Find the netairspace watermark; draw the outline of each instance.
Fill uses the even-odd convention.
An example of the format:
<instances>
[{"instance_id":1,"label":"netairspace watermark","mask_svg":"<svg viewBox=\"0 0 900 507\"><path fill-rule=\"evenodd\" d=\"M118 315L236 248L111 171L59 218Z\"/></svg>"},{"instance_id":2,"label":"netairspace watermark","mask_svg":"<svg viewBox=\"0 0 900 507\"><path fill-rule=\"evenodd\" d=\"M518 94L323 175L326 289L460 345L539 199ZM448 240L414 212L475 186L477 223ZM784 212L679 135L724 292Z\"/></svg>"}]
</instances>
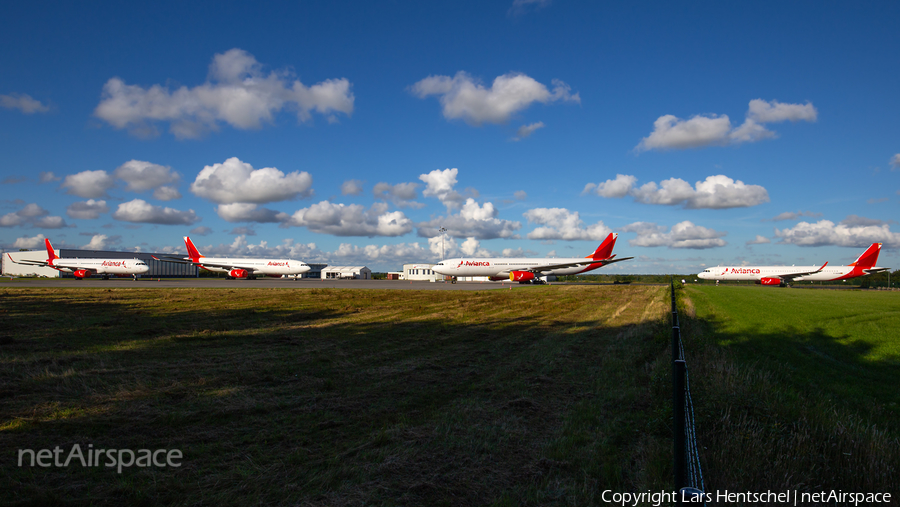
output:
<instances>
[{"instance_id":1,"label":"netairspace watermark","mask_svg":"<svg viewBox=\"0 0 900 507\"><path fill-rule=\"evenodd\" d=\"M18 449L18 466L58 467L67 467L73 462L84 467L95 467L104 466L110 468L116 468L117 473L122 473L122 469L134 466L145 468L153 466L162 468L167 467L177 468L181 466L182 452L178 449L160 449L156 450L140 449L136 451L129 449L93 449L93 444L89 444L85 454L79 444L74 444L62 462L61 460L64 450L57 445L53 450L41 449L36 451L32 449Z\"/></svg>"},{"instance_id":2,"label":"netairspace watermark","mask_svg":"<svg viewBox=\"0 0 900 507\"><path fill-rule=\"evenodd\" d=\"M850 505L888 503L892 501L892 493L870 493L848 492L841 490L826 490L814 492L804 492L796 490L753 492L738 492L726 490L720 490L692 495L685 491L680 492L668 490L637 492L615 492L611 490L604 490L601 496L602 502L624 506L651 505L655 507L678 502L689 504L702 505L706 502L731 503L744 505L755 504L768 504L803 505L819 503Z\"/></svg>"}]
</instances>

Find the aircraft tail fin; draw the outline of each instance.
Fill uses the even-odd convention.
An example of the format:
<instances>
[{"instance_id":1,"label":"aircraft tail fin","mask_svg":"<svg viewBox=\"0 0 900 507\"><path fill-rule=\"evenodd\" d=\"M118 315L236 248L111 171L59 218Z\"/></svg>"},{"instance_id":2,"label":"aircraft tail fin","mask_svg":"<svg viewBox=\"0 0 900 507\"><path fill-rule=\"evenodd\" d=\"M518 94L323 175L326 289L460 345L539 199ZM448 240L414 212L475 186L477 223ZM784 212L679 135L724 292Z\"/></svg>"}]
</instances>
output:
<instances>
[{"instance_id":1,"label":"aircraft tail fin","mask_svg":"<svg viewBox=\"0 0 900 507\"><path fill-rule=\"evenodd\" d=\"M184 239L188 254L188 255L193 262L198 262L200 258L204 257L198 250L194 245L191 239L187 235Z\"/></svg>"},{"instance_id":2,"label":"aircraft tail fin","mask_svg":"<svg viewBox=\"0 0 900 507\"><path fill-rule=\"evenodd\" d=\"M585 257L595 260L600 260L609 259L613 256L612 252L616 242L617 237L617 233L610 233L607 237L598 247L592 255Z\"/></svg>"},{"instance_id":3,"label":"aircraft tail fin","mask_svg":"<svg viewBox=\"0 0 900 507\"><path fill-rule=\"evenodd\" d=\"M874 243L853 263L849 265L863 269L874 268L883 243Z\"/></svg>"},{"instance_id":4,"label":"aircraft tail fin","mask_svg":"<svg viewBox=\"0 0 900 507\"><path fill-rule=\"evenodd\" d=\"M45 238L45 244L47 251L48 257L47 261L49 266L54 266L54 261L58 258L51 244L49 239Z\"/></svg>"}]
</instances>

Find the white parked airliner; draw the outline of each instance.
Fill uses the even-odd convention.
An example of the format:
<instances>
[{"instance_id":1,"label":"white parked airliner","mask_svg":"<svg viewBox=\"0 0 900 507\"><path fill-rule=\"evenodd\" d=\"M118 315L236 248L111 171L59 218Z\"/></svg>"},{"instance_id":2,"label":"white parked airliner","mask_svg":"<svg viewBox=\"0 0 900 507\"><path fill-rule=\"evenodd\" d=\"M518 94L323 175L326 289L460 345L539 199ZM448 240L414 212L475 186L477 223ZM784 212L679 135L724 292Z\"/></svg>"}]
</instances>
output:
<instances>
[{"instance_id":1,"label":"white parked airliner","mask_svg":"<svg viewBox=\"0 0 900 507\"><path fill-rule=\"evenodd\" d=\"M79 280L97 274L101 275L103 279L109 279L110 275L122 276L131 275L136 279L138 275L149 272L149 268L144 261L137 259L67 258L61 258L57 256L49 240L45 238L45 244L48 256L47 261L27 260L15 261L12 256L8 254L9 259L16 264L50 267L59 271L71 273Z\"/></svg>"},{"instance_id":2,"label":"white parked airliner","mask_svg":"<svg viewBox=\"0 0 900 507\"><path fill-rule=\"evenodd\" d=\"M633 257L614 259L612 252L618 234L610 233L593 254L583 258L460 258L444 260L434 266L433 271L446 276L458 277L463 276L488 276L492 281L507 280L522 282L530 282L542 276L553 275L565 275L583 273L599 268L611 263L632 259Z\"/></svg>"},{"instance_id":3,"label":"white parked airliner","mask_svg":"<svg viewBox=\"0 0 900 507\"><path fill-rule=\"evenodd\" d=\"M208 271L227 273L226 279L255 279L257 275L273 277L282 277L282 275L295 275L304 273L310 270L310 266L301 261L285 259L220 258L206 257L200 253L189 237L183 237L189 257L184 258L174 257L154 258L161 261L191 264Z\"/></svg>"},{"instance_id":4,"label":"white parked airliner","mask_svg":"<svg viewBox=\"0 0 900 507\"><path fill-rule=\"evenodd\" d=\"M757 284L787 286L794 281L831 281L844 280L889 270L890 268L875 267L882 243L873 243L856 261L847 266L827 266L827 262L820 267L812 266L732 266L708 268L697 275L700 279L713 280L753 281Z\"/></svg>"}]
</instances>

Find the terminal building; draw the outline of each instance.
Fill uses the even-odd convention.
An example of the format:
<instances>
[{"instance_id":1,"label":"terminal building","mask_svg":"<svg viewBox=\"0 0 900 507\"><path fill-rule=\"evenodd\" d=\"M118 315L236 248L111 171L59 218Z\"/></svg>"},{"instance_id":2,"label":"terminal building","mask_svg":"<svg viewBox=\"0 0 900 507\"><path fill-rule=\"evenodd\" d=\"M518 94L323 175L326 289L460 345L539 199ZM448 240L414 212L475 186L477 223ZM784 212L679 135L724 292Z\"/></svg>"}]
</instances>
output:
<instances>
[{"instance_id":1,"label":"terminal building","mask_svg":"<svg viewBox=\"0 0 900 507\"><path fill-rule=\"evenodd\" d=\"M355 279L372 280L372 271L368 268L364 266L332 266L321 269L321 279L325 280L346 279Z\"/></svg>"},{"instance_id":2,"label":"terminal building","mask_svg":"<svg viewBox=\"0 0 900 507\"><path fill-rule=\"evenodd\" d=\"M432 282L444 280L445 277L433 271L434 264L405 264L399 278L400 280L415 281L428 281Z\"/></svg>"},{"instance_id":3,"label":"terminal building","mask_svg":"<svg viewBox=\"0 0 900 507\"><path fill-rule=\"evenodd\" d=\"M66 259L91 258L112 259L139 259L145 262L149 268L148 273L139 276L144 277L161 277L170 278L198 276L198 268L193 265L159 261L153 258L154 255L158 257L172 255L167 253L124 252L114 251L83 250L61 248L56 250L58 257ZM74 277L72 273L61 272L53 268L47 267L18 264L11 261L28 260L46 261L48 256L46 250L11 252L4 252L2 262L2 274L9 276L18 276L65 277L69 278Z\"/></svg>"}]
</instances>

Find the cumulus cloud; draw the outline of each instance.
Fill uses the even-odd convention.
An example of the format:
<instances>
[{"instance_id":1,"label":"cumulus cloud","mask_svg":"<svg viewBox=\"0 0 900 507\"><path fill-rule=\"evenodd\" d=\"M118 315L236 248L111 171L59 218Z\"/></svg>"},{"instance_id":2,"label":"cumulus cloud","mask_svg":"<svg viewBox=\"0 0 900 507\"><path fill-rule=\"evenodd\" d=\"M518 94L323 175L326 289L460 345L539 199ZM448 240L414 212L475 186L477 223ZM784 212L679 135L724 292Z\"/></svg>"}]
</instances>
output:
<instances>
[{"instance_id":1,"label":"cumulus cloud","mask_svg":"<svg viewBox=\"0 0 900 507\"><path fill-rule=\"evenodd\" d=\"M353 195L357 196L362 194L363 190L362 186L363 182L359 180L354 179L345 181L341 186L341 191L342 195Z\"/></svg>"},{"instance_id":2,"label":"cumulus cloud","mask_svg":"<svg viewBox=\"0 0 900 507\"><path fill-rule=\"evenodd\" d=\"M526 194L528 193L523 190L519 190L514 193L514 198L517 200L526 200L528 195Z\"/></svg>"},{"instance_id":3,"label":"cumulus cloud","mask_svg":"<svg viewBox=\"0 0 900 507\"><path fill-rule=\"evenodd\" d=\"M250 164L243 162L236 157L232 157L223 162L204 167L190 186L191 193L219 204L242 203L252 203L259 204L292 199L299 197L308 197L312 195L312 178L309 173L296 171L286 174L276 168L271 167L254 170Z\"/></svg>"},{"instance_id":4,"label":"cumulus cloud","mask_svg":"<svg viewBox=\"0 0 900 507\"><path fill-rule=\"evenodd\" d=\"M334 253L330 254L335 258L340 259L341 264L350 265L362 265L377 262L384 264L398 265L433 260L434 256L432 252L424 248L418 243L403 243L395 245L367 245L362 247L346 243L342 243Z\"/></svg>"},{"instance_id":5,"label":"cumulus cloud","mask_svg":"<svg viewBox=\"0 0 900 507\"><path fill-rule=\"evenodd\" d=\"M0 217L0 227L5 227L26 226L57 229L68 226L62 217L56 216L50 216L48 211L35 203L31 203L26 205L18 211L6 214Z\"/></svg>"},{"instance_id":6,"label":"cumulus cloud","mask_svg":"<svg viewBox=\"0 0 900 507\"><path fill-rule=\"evenodd\" d=\"M156 199L163 201L168 201L178 199L182 197L181 193L177 189L173 187L167 186L162 186L154 190L153 195Z\"/></svg>"},{"instance_id":7,"label":"cumulus cloud","mask_svg":"<svg viewBox=\"0 0 900 507\"><path fill-rule=\"evenodd\" d=\"M33 237L23 237L17 238L13 245L13 248L20 249L34 249L41 248L45 247L45 237L43 234L39 234Z\"/></svg>"},{"instance_id":8,"label":"cumulus cloud","mask_svg":"<svg viewBox=\"0 0 900 507\"><path fill-rule=\"evenodd\" d=\"M206 226L199 226L190 230L190 235L205 236L210 234L214 231L212 229Z\"/></svg>"},{"instance_id":9,"label":"cumulus cloud","mask_svg":"<svg viewBox=\"0 0 900 507\"><path fill-rule=\"evenodd\" d=\"M756 237L752 240L748 241L745 243L746 245L763 244L771 243L771 240L761 235L756 235Z\"/></svg>"},{"instance_id":10,"label":"cumulus cloud","mask_svg":"<svg viewBox=\"0 0 900 507\"><path fill-rule=\"evenodd\" d=\"M308 87L298 80L291 80L291 72L281 71L265 74L260 63L248 52L235 48L223 53L215 55L209 69L209 78L206 83L192 88L183 86L173 91L159 84L146 88L136 85L129 85L117 77L109 79L103 88L102 100L94 111L95 115L118 129L128 129L132 134L145 137L157 134L155 122L169 122L170 132L180 139L201 137L205 132L218 130L220 122L239 129L259 129L264 123L273 123L276 115L285 109L296 112L299 122L308 121L314 112L325 116L329 122L337 121L336 113L353 114L354 99L348 79L330 79Z\"/></svg>"},{"instance_id":11,"label":"cumulus cloud","mask_svg":"<svg viewBox=\"0 0 900 507\"><path fill-rule=\"evenodd\" d=\"M25 114L41 113L50 111L50 107L33 98L27 94L11 93L13 94L5 95L0 94L0 107L8 109L17 109Z\"/></svg>"},{"instance_id":12,"label":"cumulus cloud","mask_svg":"<svg viewBox=\"0 0 900 507\"><path fill-rule=\"evenodd\" d=\"M89 171L89 170L66 176L61 186L69 194L88 199L94 199L106 196L106 192L115 185L113 176L102 170Z\"/></svg>"},{"instance_id":13,"label":"cumulus cloud","mask_svg":"<svg viewBox=\"0 0 900 507\"><path fill-rule=\"evenodd\" d=\"M592 192L604 197L615 198L630 195L638 202L646 204L671 205L680 205L687 209L721 209L753 206L769 201L767 190L760 185L748 185L723 175L708 176L704 181L698 181L693 188L687 181L676 178L671 178L660 183L650 182L635 188L636 178L632 176L619 174L615 179L596 184L590 183L585 186L583 193Z\"/></svg>"},{"instance_id":14,"label":"cumulus cloud","mask_svg":"<svg viewBox=\"0 0 900 507\"><path fill-rule=\"evenodd\" d=\"M300 209L284 221L284 226L294 226L305 227L311 231L339 236L401 236L411 231L413 227L413 222L400 211L388 212L386 203L375 203L369 210L360 205L353 204L349 205L332 203L327 201L322 201L307 208Z\"/></svg>"},{"instance_id":15,"label":"cumulus cloud","mask_svg":"<svg viewBox=\"0 0 900 507\"><path fill-rule=\"evenodd\" d=\"M102 250L106 249L109 242L109 236L101 234L97 234L93 235L89 243L83 246L82 245L82 249L89 250Z\"/></svg>"},{"instance_id":16,"label":"cumulus cloud","mask_svg":"<svg viewBox=\"0 0 900 507\"><path fill-rule=\"evenodd\" d=\"M141 199L135 199L131 201L119 204L117 210L113 213L112 217L117 220L135 223L147 223L165 225L191 225L200 220L192 209L187 211L182 211L172 208L153 205Z\"/></svg>"},{"instance_id":17,"label":"cumulus cloud","mask_svg":"<svg viewBox=\"0 0 900 507\"><path fill-rule=\"evenodd\" d=\"M423 192L423 196L428 197L436 197L447 207L448 211L452 209L458 209L464 198L453 188L457 182L458 168L449 168L444 170L434 170L427 174L420 175L419 179L425 183L426 187Z\"/></svg>"},{"instance_id":18,"label":"cumulus cloud","mask_svg":"<svg viewBox=\"0 0 900 507\"><path fill-rule=\"evenodd\" d=\"M638 234L637 238L629 240L629 246L650 247L665 246L671 248L702 249L720 247L728 244L720 238L728 233L722 232L696 225L689 221L684 221L675 225L667 233L667 228L654 223L642 222L632 223L621 229L625 232L632 232Z\"/></svg>"},{"instance_id":19,"label":"cumulus cloud","mask_svg":"<svg viewBox=\"0 0 900 507\"><path fill-rule=\"evenodd\" d=\"M896 222L892 220L888 221L884 221L879 219L872 219L851 214L841 221L840 224L850 226L878 226L887 224L896 223Z\"/></svg>"},{"instance_id":20,"label":"cumulus cloud","mask_svg":"<svg viewBox=\"0 0 900 507\"><path fill-rule=\"evenodd\" d=\"M423 203L416 202L418 183L411 182L392 185L383 182L375 185L373 189L373 193L375 197L392 203L399 207L404 207L421 208L425 206Z\"/></svg>"},{"instance_id":21,"label":"cumulus cloud","mask_svg":"<svg viewBox=\"0 0 900 507\"><path fill-rule=\"evenodd\" d=\"M266 208L258 207L258 205L249 203L234 203L230 204L220 204L216 209L217 214L226 221L232 222L278 223L286 220L290 217L285 213Z\"/></svg>"},{"instance_id":22,"label":"cumulus cloud","mask_svg":"<svg viewBox=\"0 0 900 507\"><path fill-rule=\"evenodd\" d=\"M801 217L818 217L822 215L821 213L816 213L809 211L801 211L797 212L784 212L769 220L768 221L779 221L794 220ZM765 219L762 221L767 221Z\"/></svg>"},{"instance_id":23,"label":"cumulus cloud","mask_svg":"<svg viewBox=\"0 0 900 507\"><path fill-rule=\"evenodd\" d=\"M58 216L47 216L35 220L33 224L34 227L49 229L58 229L68 227L68 225L62 217Z\"/></svg>"},{"instance_id":24,"label":"cumulus cloud","mask_svg":"<svg viewBox=\"0 0 900 507\"><path fill-rule=\"evenodd\" d=\"M126 190L134 192L143 192L158 189L163 186L180 180L180 175L169 167L145 161L131 160L114 169L113 176L126 182L127 185Z\"/></svg>"},{"instance_id":25,"label":"cumulus cloud","mask_svg":"<svg viewBox=\"0 0 900 507\"><path fill-rule=\"evenodd\" d=\"M448 119L461 119L472 125L480 125L484 123L502 124L508 122L511 116L537 102L545 104L556 101L581 102L578 94L571 94L570 86L559 80L552 80L553 90L524 74L518 73L510 73L496 77L490 89L486 87L461 70L454 77L446 76L430 76L416 83L411 87L411 91L421 99L433 95L438 96L443 109L443 116Z\"/></svg>"},{"instance_id":26,"label":"cumulus cloud","mask_svg":"<svg viewBox=\"0 0 900 507\"><path fill-rule=\"evenodd\" d=\"M892 166L892 170L900 169L900 153L898 153L893 156L890 161L890 165Z\"/></svg>"},{"instance_id":27,"label":"cumulus cloud","mask_svg":"<svg viewBox=\"0 0 900 507\"><path fill-rule=\"evenodd\" d=\"M584 223L580 218L578 211L572 212L564 208L537 208L526 211L523 216L530 222L541 225L526 235L528 239L543 240L602 240L612 231L601 221L585 228Z\"/></svg>"},{"instance_id":28,"label":"cumulus cloud","mask_svg":"<svg viewBox=\"0 0 900 507\"><path fill-rule=\"evenodd\" d=\"M877 225L850 225L842 223L836 224L828 220L822 220L815 223L801 222L792 228L780 229L775 228L775 236L781 239L781 243L792 244L803 246L818 246L829 245L864 248L869 246L873 243L879 242L891 248L900 247L900 233L891 232L888 224L884 223Z\"/></svg>"},{"instance_id":29,"label":"cumulus cloud","mask_svg":"<svg viewBox=\"0 0 900 507\"><path fill-rule=\"evenodd\" d=\"M256 231L252 227L246 226L238 227L231 230L229 234L249 236L256 236Z\"/></svg>"},{"instance_id":30,"label":"cumulus cloud","mask_svg":"<svg viewBox=\"0 0 900 507\"><path fill-rule=\"evenodd\" d=\"M461 208L459 213L437 218L418 224L418 230L417 234L421 237L429 237L439 236L439 230L442 226L447 229L446 234L453 237L462 238L493 239L498 238L518 238L516 231L521 228L521 223L517 221L510 221L497 218L498 212L492 203L487 202L480 206L473 198L468 198Z\"/></svg>"},{"instance_id":31,"label":"cumulus cloud","mask_svg":"<svg viewBox=\"0 0 900 507\"><path fill-rule=\"evenodd\" d=\"M644 138L635 148L636 152L658 149L679 149L696 148L714 145L724 145L754 142L764 139L776 137L776 133L765 128L762 124L789 121L817 121L817 111L811 103L803 104L786 104L774 100L770 102L759 99L755 99L750 101L744 124L733 128L728 115L696 115L687 120L671 115L660 116L654 123L654 130L649 136Z\"/></svg>"},{"instance_id":32,"label":"cumulus cloud","mask_svg":"<svg viewBox=\"0 0 900 507\"><path fill-rule=\"evenodd\" d=\"M538 122L527 125L520 126L517 132L516 137L513 138L514 141L518 141L527 137L534 133L538 129L542 128L546 125L542 122Z\"/></svg>"},{"instance_id":33,"label":"cumulus cloud","mask_svg":"<svg viewBox=\"0 0 900 507\"><path fill-rule=\"evenodd\" d=\"M52 172L39 172L39 183L47 183L60 180L61 178L57 176Z\"/></svg>"}]
</instances>

